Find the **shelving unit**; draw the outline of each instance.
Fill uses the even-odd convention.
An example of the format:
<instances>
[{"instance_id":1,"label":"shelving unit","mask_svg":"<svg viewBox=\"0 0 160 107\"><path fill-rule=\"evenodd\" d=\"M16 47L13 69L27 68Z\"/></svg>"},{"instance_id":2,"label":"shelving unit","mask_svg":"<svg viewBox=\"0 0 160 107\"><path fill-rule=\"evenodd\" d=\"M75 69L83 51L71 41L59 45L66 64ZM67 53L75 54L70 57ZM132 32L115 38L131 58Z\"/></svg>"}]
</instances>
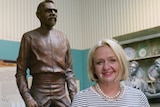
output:
<instances>
[{"instance_id":1,"label":"shelving unit","mask_svg":"<svg viewBox=\"0 0 160 107\"><path fill-rule=\"evenodd\" d=\"M130 61L135 60L135 61L138 60L136 61L141 60L151 59L155 58L160 57L160 54L158 54L156 55L148 56L140 58L135 58L130 60Z\"/></svg>"},{"instance_id":2,"label":"shelving unit","mask_svg":"<svg viewBox=\"0 0 160 107\"><path fill-rule=\"evenodd\" d=\"M112 38L118 41L121 46L125 49L125 48L129 47L135 50L135 57L131 59L128 60L130 61L138 61L140 65L145 72L145 80L149 82L147 83L153 83L148 76L148 69L153 65L155 60L158 58L160 58L160 26L157 26L157 27L146 29L139 31L127 34L114 37Z\"/></svg>"}]
</instances>

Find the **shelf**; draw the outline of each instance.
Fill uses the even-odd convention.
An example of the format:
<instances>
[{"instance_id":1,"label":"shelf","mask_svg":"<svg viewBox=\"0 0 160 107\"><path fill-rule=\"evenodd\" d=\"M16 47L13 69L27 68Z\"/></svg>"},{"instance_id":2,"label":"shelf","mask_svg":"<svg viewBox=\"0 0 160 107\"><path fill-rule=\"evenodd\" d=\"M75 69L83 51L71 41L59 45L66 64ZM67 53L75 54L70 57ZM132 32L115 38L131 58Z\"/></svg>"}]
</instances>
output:
<instances>
[{"instance_id":1,"label":"shelf","mask_svg":"<svg viewBox=\"0 0 160 107\"><path fill-rule=\"evenodd\" d=\"M114 37L112 38L116 40L117 40L120 45L125 49L125 48L130 47L134 49L136 54L136 58L132 59L129 59L129 61L137 61L142 68L145 72L145 79L147 82L148 83L152 85L153 88L153 82L148 76L148 71L153 64L154 64L156 59L159 58L160 58L160 26L159 26L151 28L147 29L146 29L139 31L126 34ZM146 49L146 56L142 57L140 57L139 53L141 49ZM128 55L126 54L129 58L130 52Z\"/></svg>"},{"instance_id":2,"label":"shelf","mask_svg":"<svg viewBox=\"0 0 160 107\"><path fill-rule=\"evenodd\" d=\"M113 38L119 42L119 44L123 45L124 44L128 44L132 43L146 40L150 39L159 38L160 36L160 26L157 27L146 29L139 31L127 34L114 37Z\"/></svg>"},{"instance_id":3,"label":"shelf","mask_svg":"<svg viewBox=\"0 0 160 107\"><path fill-rule=\"evenodd\" d=\"M160 57L160 54L156 55L150 56L139 58L132 59L129 61L132 61L143 60L150 59Z\"/></svg>"}]
</instances>

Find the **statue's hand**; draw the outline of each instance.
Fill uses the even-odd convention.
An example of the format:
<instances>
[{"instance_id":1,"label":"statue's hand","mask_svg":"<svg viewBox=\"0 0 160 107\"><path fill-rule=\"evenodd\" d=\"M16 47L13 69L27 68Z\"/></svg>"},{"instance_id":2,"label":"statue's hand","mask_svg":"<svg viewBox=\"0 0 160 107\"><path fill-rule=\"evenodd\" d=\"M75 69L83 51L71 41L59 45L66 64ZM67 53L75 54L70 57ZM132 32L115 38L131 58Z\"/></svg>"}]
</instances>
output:
<instances>
[{"instance_id":1,"label":"statue's hand","mask_svg":"<svg viewBox=\"0 0 160 107\"><path fill-rule=\"evenodd\" d=\"M147 92L145 92L145 94L147 97L151 97L153 95L151 93Z\"/></svg>"},{"instance_id":2,"label":"statue's hand","mask_svg":"<svg viewBox=\"0 0 160 107\"><path fill-rule=\"evenodd\" d=\"M33 99L29 99L31 100L27 100L27 101L26 104L27 102L27 107L38 107L38 103Z\"/></svg>"},{"instance_id":3,"label":"statue's hand","mask_svg":"<svg viewBox=\"0 0 160 107\"><path fill-rule=\"evenodd\" d=\"M146 97L149 99L153 97L151 93L147 92L145 92Z\"/></svg>"}]
</instances>

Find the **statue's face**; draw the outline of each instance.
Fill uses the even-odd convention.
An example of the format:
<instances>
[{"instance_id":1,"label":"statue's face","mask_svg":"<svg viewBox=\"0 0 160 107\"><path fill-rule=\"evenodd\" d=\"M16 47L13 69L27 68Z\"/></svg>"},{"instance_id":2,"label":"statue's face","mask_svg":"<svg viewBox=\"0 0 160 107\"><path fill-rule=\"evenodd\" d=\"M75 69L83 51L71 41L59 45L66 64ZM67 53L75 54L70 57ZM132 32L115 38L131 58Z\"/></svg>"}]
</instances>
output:
<instances>
[{"instance_id":1,"label":"statue's face","mask_svg":"<svg viewBox=\"0 0 160 107\"><path fill-rule=\"evenodd\" d=\"M136 74L137 70L138 69L136 64L135 63L131 63L130 66L129 71L130 69L130 73L132 76Z\"/></svg>"},{"instance_id":2,"label":"statue's face","mask_svg":"<svg viewBox=\"0 0 160 107\"><path fill-rule=\"evenodd\" d=\"M151 76L155 78L156 78L160 76L160 74L158 72L160 71L160 67L159 66L156 66L152 69L151 73L152 71Z\"/></svg>"},{"instance_id":3,"label":"statue's face","mask_svg":"<svg viewBox=\"0 0 160 107\"><path fill-rule=\"evenodd\" d=\"M55 4L48 2L46 3L44 3L38 11L37 14L37 16L41 22L41 24L47 27L51 27L55 25L57 20L57 7L56 9Z\"/></svg>"}]
</instances>

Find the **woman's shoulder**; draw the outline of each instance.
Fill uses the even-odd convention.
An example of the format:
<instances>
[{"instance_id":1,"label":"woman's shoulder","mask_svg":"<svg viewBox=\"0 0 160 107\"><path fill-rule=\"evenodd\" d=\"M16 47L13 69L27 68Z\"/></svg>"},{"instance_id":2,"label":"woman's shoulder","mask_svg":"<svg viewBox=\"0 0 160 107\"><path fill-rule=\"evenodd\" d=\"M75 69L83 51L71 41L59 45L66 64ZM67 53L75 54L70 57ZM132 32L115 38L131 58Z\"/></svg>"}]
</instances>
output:
<instances>
[{"instance_id":1,"label":"woman's shoulder","mask_svg":"<svg viewBox=\"0 0 160 107\"><path fill-rule=\"evenodd\" d=\"M139 89L134 88L129 86L124 86L125 90L124 97L122 97L128 100L128 102L137 104L138 105L143 105L143 107L149 107L149 104L147 98L143 92Z\"/></svg>"},{"instance_id":2,"label":"woman's shoulder","mask_svg":"<svg viewBox=\"0 0 160 107\"><path fill-rule=\"evenodd\" d=\"M136 94L140 95L145 94L139 89L138 89L125 85L124 86L125 90L127 93L131 93L135 95Z\"/></svg>"},{"instance_id":3,"label":"woman's shoulder","mask_svg":"<svg viewBox=\"0 0 160 107\"><path fill-rule=\"evenodd\" d=\"M93 86L89 87L78 92L77 95L84 95L82 94L86 95L86 93L89 93L93 90L92 87Z\"/></svg>"},{"instance_id":4,"label":"woman's shoulder","mask_svg":"<svg viewBox=\"0 0 160 107\"><path fill-rule=\"evenodd\" d=\"M94 91L93 86L91 86L78 92L75 96L75 98L82 98L86 99L91 96L96 96L96 92Z\"/></svg>"},{"instance_id":5,"label":"woman's shoulder","mask_svg":"<svg viewBox=\"0 0 160 107\"><path fill-rule=\"evenodd\" d=\"M88 87L88 88L82 90L77 93L74 97L71 107L83 107L81 106L86 107L87 107L88 103L88 101L91 97L93 94L94 96L93 92L93 88L92 87Z\"/></svg>"}]
</instances>

